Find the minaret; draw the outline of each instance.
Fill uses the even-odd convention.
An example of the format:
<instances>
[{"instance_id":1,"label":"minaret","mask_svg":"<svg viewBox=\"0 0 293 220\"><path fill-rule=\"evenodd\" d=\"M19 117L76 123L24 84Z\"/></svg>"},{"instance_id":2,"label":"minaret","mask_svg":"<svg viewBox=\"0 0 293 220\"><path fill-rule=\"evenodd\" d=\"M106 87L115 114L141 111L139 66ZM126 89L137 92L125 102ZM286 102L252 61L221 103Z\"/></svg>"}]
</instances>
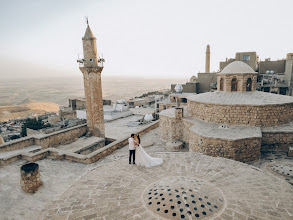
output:
<instances>
[{"instance_id":1,"label":"minaret","mask_svg":"<svg viewBox=\"0 0 293 220\"><path fill-rule=\"evenodd\" d=\"M87 122L88 129L91 134L98 137L105 137L104 120L103 103L102 94L101 77L101 73L103 69L102 65L99 66L99 57L97 53L96 43L96 39L93 34L87 22L87 26L85 34L83 38L82 37L84 57L83 62L83 67L80 67L81 72L83 73L86 104Z\"/></svg>"},{"instance_id":2,"label":"minaret","mask_svg":"<svg viewBox=\"0 0 293 220\"><path fill-rule=\"evenodd\" d=\"M205 72L208 73L210 72L210 45L207 45L206 50L206 61Z\"/></svg>"}]
</instances>

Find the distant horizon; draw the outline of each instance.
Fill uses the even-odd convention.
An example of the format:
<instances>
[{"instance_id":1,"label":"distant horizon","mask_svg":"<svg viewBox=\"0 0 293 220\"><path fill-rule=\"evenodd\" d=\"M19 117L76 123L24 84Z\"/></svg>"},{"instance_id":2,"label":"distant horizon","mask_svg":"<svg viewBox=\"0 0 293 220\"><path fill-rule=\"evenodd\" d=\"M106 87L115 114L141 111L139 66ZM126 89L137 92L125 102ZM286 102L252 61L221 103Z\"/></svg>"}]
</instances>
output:
<instances>
[{"instance_id":1,"label":"distant horizon","mask_svg":"<svg viewBox=\"0 0 293 220\"><path fill-rule=\"evenodd\" d=\"M38 75L32 76L21 76L17 78L14 78L10 76L7 76L1 77L1 80L9 81L16 80L35 80L42 79L40 80L51 79L65 79L72 78L76 79L80 77L82 80L83 82L83 77L81 72L80 75L57 75L49 76L51 75L45 76L36 76ZM160 76L158 73L157 76L145 76L137 75L139 76L123 75L118 74L116 75L103 75L103 72L102 74L102 79L105 78L111 78L126 79L130 78L135 79L152 79L165 80L163 79L185 80L186 77L178 77L170 76L172 77Z\"/></svg>"},{"instance_id":2,"label":"distant horizon","mask_svg":"<svg viewBox=\"0 0 293 220\"><path fill-rule=\"evenodd\" d=\"M101 1L89 0L82 3L77 0L65 0L37 1L31 0L19 1L6 1L1 4L0 15L1 38L0 43L0 80L4 78L23 78L33 76L45 77L49 75L76 75L80 73L76 59L83 57L82 38L86 30L85 15L89 20L89 24L97 40L97 52L106 59L103 75L120 75L133 77L188 78L200 72L205 72L205 58L206 46L210 44L211 58L210 72L219 71L219 62L235 57L235 53L242 51L248 52L255 51L261 59L269 58L276 60L285 58L287 53L293 52L291 19L293 4L293 0L270 0L262 1L248 0L244 1L226 0L222 1L214 0L200 1L186 0L182 1L170 0L125 0L121 1L115 0Z\"/></svg>"}]
</instances>

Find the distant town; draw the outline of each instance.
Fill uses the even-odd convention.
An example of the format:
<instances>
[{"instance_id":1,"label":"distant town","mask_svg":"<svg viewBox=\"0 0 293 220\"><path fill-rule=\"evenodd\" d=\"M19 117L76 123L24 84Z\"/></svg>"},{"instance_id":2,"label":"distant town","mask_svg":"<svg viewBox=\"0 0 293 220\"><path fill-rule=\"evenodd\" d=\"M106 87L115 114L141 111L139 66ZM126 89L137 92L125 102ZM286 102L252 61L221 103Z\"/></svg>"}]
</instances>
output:
<instances>
[{"instance_id":1,"label":"distant town","mask_svg":"<svg viewBox=\"0 0 293 220\"><path fill-rule=\"evenodd\" d=\"M148 108L155 120L159 118L159 113L163 110L176 107L176 104L179 100L182 106L186 105L189 96L207 92L216 91L217 87L217 74L229 64L235 61L241 61L249 65L252 69L258 73L256 90L271 93L292 96L293 80L293 71L292 67L293 61L293 53L286 54L286 58L279 60L271 60L270 58L260 59L256 52L237 52L234 58L229 58L219 63L219 72L210 72L210 56L211 50L209 45L207 45L206 52L206 65L205 72L201 72L196 76L191 76L190 80L185 84L181 84L182 88L182 92L176 94L175 87L177 84L170 85L170 90L156 91L151 91L140 96L135 97L128 100L119 100L113 103L111 100L103 100L104 112L104 120L109 121L134 114L128 109L137 108ZM48 133L81 124L86 122L86 111L85 98L73 98L68 100L69 106L60 106L59 113L49 112L42 114L32 114L26 117L13 119L5 122L0 122L0 134L5 142L25 136L28 134L35 134L37 130L44 133ZM44 125L32 129L27 126L28 132L22 131L25 129L23 125L28 121L26 120L36 118L36 121L41 121Z\"/></svg>"}]
</instances>

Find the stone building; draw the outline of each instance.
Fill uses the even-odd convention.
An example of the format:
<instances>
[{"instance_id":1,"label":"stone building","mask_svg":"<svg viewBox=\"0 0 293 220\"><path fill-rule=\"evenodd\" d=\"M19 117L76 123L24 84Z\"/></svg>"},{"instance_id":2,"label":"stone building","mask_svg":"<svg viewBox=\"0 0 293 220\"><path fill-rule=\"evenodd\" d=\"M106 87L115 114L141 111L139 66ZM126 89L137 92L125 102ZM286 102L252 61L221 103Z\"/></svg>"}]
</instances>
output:
<instances>
[{"instance_id":1,"label":"stone building","mask_svg":"<svg viewBox=\"0 0 293 220\"><path fill-rule=\"evenodd\" d=\"M87 121L88 128L90 133L91 133L95 136L101 137L105 137L104 121L103 102L102 96L101 73L103 69L103 59L100 59L98 53L97 54L96 40L88 24L84 37L82 38L83 44L83 50L84 54L83 65L79 67L82 73L83 73L85 94L86 103Z\"/></svg>"},{"instance_id":2,"label":"stone building","mask_svg":"<svg viewBox=\"0 0 293 220\"><path fill-rule=\"evenodd\" d=\"M277 60L273 61L269 58L267 58L263 61L260 60L258 55L254 52L239 52L235 54L235 58L226 58L226 61L220 63L219 67L221 71L229 64L235 61L241 61L249 65L254 71L258 72L257 90L266 92L292 96L293 81L292 79L293 75L293 71L292 67L293 63L293 53L288 53L285 59Z\"/></svg>"},{"instance_id":3,"label":"stone building","mask_svg":"<svg viewBox=\"0 0 293 220\"><path fill-rule=\"evenodd\" d=\"M187 98L187 107L183 108L174 108L160 112L160 134L161 138L169 141L181 141L189 146L189 151L194 152L200 152L212 156L220 156L244 162L251 161L258 159L261 152L270 149L280 150L288 152L290 145L293 144L293 97L279 95L256 91L257 73L248 65L239 61L235 61L226 66L221 72L217 74L217 91L194 95Z\"/></svg>"},{"instance_id":4,"label":"stone building","mask_svg":"<svg viewBox=\"0 0 293 220\"><path fill-rule=\"evenodd\" d=\"M235 56L235 58L226 58L226 61L222 62L220 62L220 71L224 69L226 66L235 61L241 61L245 63L251 67L252 69L256 71L258 69L259 57L256 52L237 52Z\"/></svg>"},{"instance_id":5,"label":"stone building","mask_svg":"<svg viewBox=\"0 0 293 220\"><path fill-rule=\"evenodd\" d=\"M198 90L199 84L196 80L195 82L194 76L192 76L190 81L185 84L181 84L182 88L183 88L182 92L185 93L198 93ZM175 93L175 86L178 84L171 84L171 93Z\"/></svg>"}]
</instances>

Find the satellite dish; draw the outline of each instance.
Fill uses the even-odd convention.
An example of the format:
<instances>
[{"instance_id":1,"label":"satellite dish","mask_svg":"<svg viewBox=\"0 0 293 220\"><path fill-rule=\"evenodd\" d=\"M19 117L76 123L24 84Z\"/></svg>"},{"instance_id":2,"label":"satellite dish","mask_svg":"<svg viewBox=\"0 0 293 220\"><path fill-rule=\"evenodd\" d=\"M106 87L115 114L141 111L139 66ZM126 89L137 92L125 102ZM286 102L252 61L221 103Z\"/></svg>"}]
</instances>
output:
<instances>
[{"instance_id":1,"label":"satellite dish","mask_svg":"<svg viewBox=\"0 0 293 220\"><path fill-rule=\"evenodd\" d=\"M144 120L148 122L152 121L153 119L153 118L152 114L147 114L144 116Z\"/></svg>"},{"instance_id":2,"label":"satellite dish","mask_svg":"<svg viewBox=\"0 0 293 220\"><path fill-rule=\"evenodd\" d=\"M272 74L274 74L274 71L272 70L269 72Z\"/></svg>"},{"instance_id":3,"label":"satellite dish","mask_svg":"<svg viewBox=\"0 0 293 220\"><path fill-rule=\"evenodd\" d=\"M177 84L174 89L175 89L176 93L181 93L183 89L182 85L178 84Z\"/></svg>"}]
</instances>

